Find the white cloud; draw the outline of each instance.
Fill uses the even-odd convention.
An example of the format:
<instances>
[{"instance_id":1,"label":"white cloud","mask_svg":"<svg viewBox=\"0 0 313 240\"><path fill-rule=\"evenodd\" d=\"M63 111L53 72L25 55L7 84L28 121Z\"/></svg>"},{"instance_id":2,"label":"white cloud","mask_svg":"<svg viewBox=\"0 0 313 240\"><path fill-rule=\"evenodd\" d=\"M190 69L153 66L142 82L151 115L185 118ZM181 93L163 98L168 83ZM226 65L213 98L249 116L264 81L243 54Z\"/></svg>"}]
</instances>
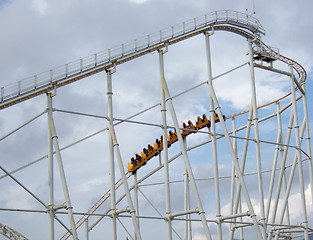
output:
<instances>
[{"instance_id":1,"label":"white cloud","mask_svg":"<svg viewBox=\"0 0 313 240\"><path fill-rule=\"evenodd\" d=\"M32 209L35 207L34 206L31 202L25 191L23 191L23 190L11 185L11 186L1 192L0 197L0 201L5 203L5 206L2 207L14 209L16 208L25 209Z\"/></svg>"},{"instance_id":2,"label":"white cloud","mask_svg":"<svg viewBox=\"0 0 313 240\"><path fill-rule=\"evenodd\" d=\"M196 233L193 237L194 240L206 240L207 239L205 235L198 233Z\"/></svg>"},{"instance_id":3,"label":"white cloud","mask_svg":"<svg viewBox=\"0 0 313 240\"><path fill-rule=\"evenodd\" d=\"M35 10L41 15L44 15L46 13L47 9L47 2L44 0L32 0L32 5Z\"/></svg>"},{"instance_id":4,"label":"white cloud","mask_svg":"<svg viewBox=\"0 0 313 240\"><path fill-rule=\"evenodd\" d=\"M104 178L95 178L90 180L89 180L85 182L79 187L78 191L85 192L87 192L91 190L95 187L99 185L104 185L102 184L108 183L108 180Z\"/></svg>"}]
</instances>

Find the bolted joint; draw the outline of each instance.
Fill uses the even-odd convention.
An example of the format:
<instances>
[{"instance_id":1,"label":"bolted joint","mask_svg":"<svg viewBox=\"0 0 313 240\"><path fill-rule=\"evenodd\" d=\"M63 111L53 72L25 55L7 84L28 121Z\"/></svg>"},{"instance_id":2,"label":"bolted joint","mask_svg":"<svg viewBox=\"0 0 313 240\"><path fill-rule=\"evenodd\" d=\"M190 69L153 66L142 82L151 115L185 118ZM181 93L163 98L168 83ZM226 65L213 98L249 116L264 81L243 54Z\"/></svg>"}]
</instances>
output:
<instances>
[{"instance_id":1,"label":"bolted joint","mask_svg":"<svg viewBox=\"0 0 313 240\"><path fill-rule=\"evenodd\" d=\"M68 210L69 209L66 204L65 201L64 203L56 205L48 205L48 210L53 211L55 211L61 209L67 209Z\"/></svg>"},{"instance_id":2,"label":"bolted joint","mask_svg":"<svg viewBox=\"0 0 313 240\"><path fill-rule=\"evenodd\" d=\"M157 50L159 54L163 54L168 52L168 47L169 43L167 42L165 42L164 45L165 49L161 48L158 48Z\"/></svg>"},{"instance_id":3,"label":"bolted joint","mask_svg":"<svg viewBox=\"0 0 313 240\"><path fill-rule=\"evenodd\" d=\"M117 146L118 148L119 144L118 143L114 143L112 147L113 147L113 148Z\"/></svg>"},{"instance_id":4,"label":"bolted joint","mask_svg":"<svg viewBox=\"0 0 313 240\"><path fill-rule=\"evenodd\" d=\"M261 226L264 226L266 218L262 218L258 221Z\"/></svg>"},{"instance_id":5,"label":"bolted joint","mask_svg":"<svg viewBox=\"0 0 313 240\"><path fill-rule=\"evenodd\" d=\"M113 62L113 67L109 68L105 70L107 74L111 75L112 74L116 72L116 61Z\"/></svg>"},{"instance_id":6,"label":"bolted joint","mask_svg":"<svg viewBox=\"0 0 313 240\"><path fill-rule=\"evenodd\" d=\"M127 208L119 209L111 209L111 213L112 217L115 216L120 215L118 214L128 212L130 213L134 213L135 211L136 210L131 211L129 207L125 207Z\"/></svg>"},{"instance_id":7,"label":"bolted joint","mask_svg":"<svg viewBox=\"0 0 313 240\"><path fill-rule=\"evenodd\" d=\"M166 212L165 222L166 221L171 221L174 219L174 215L173 217L171 212Z\"/></svg>"},{"instance_id":8,"label":"bolted joint","mask_svg":"<svg viewBox=\"0 0 313 240\"><path fill-rule=\"evenodd\" d=\"M211 33L210 30L203 32L205 36L209 36L208 37L214 34L214 26L211 27Z\"/></svg>"},{"instance_id":9,"label":"bolted joint","mask_svg":"<svg viewBox=\"0 0 313 240\"><path fill-rule=\"evenodd\" d=\"M54 139L58 139L58 136L54 134L54 135L51 136L52 141Z\"/></svg>"}]
</instances>

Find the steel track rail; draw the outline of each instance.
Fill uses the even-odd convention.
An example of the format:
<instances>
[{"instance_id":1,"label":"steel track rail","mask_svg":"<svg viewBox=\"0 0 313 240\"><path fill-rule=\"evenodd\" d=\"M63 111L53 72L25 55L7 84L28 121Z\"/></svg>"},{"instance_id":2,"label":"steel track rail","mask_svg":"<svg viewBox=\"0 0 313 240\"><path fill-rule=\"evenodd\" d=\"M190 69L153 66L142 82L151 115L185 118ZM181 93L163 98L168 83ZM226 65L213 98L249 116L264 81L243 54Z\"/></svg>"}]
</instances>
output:
<instances>
[{"instance_id":1,"label":"steel track rail","mask_svg":"<svg viewBox=\"0 0 313 240\"><path fill-rule=\"evenodd\" d=\"M248 38L258 38L265 33L264 29L256 18L245 14L233 11L217 11L182 23L124 44L90 56L81 59L57 68L52 69L48 71L0 88L0 110L16 104L79 80L95 74L109 69L115 66L147 54L169 45L171 45L210 30L221 30L232 31Z\"/></svg>"}]
</instances>

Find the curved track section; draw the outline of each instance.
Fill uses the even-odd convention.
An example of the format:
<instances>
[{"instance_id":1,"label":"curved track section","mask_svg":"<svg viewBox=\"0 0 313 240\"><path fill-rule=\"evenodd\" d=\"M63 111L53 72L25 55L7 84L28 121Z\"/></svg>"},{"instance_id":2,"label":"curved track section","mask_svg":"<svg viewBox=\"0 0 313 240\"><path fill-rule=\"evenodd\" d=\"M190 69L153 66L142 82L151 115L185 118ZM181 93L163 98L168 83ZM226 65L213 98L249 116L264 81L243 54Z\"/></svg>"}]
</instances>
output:
<instances>
[{"instance_id":1,"label":"curved track section","mask_svg":"<svg viewBox=\"0 0 313 240\"><path fill-rule=\"evenodd\" d=\"M108 69L116 65L126 62L162 48L166 45L170 45L204 32L214 27L220 27L224 28L228 26L235 26L234 31L251 36L259 37L265 33L264 29L256 18L245 14L233 11L217 11L170 27L157 32L118 46L99 53L94 54L78 60L22 80L6 86L1 87L0 92L0 109L5 108L44 93L48 92L54 89L71 83L78 80ZM250 32L244 33L244 30L248 30Z\"/></svg>"}]
</instances>

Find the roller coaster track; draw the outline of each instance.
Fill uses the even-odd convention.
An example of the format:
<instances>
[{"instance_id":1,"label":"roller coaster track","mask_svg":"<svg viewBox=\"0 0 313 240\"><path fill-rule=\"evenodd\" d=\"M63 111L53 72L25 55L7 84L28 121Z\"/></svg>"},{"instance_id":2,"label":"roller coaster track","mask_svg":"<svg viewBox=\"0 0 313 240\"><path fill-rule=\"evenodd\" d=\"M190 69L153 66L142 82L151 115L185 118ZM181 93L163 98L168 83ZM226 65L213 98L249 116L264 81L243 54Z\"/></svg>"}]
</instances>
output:
<instances>
[{"instance_id":1,"label":"roller coaster track","mask_svg":"<svg viewBox=\"0 0 313 240\"><path fill-rule=\"evenodd\" d=\"M257 19L251 16L238 12L226 10L227 11L216 11L197 18L195 18L148 35L95 54L80 59L64 65L24 79L0 88L0 109L6 108L10 106L71 83L102 71L108 70L112 67L157 50L161 48L178 42L210 30L215 30L230 31L248 38L255 38L260 44L268 49L272 56L288 64L291 64L298 73L302 83L306 78L306 73L303 67L293 60L279 54L261 42L261 35L265 35L265 31Z\"/></svg>"},{"instance_id":2,"label":"roller coaster track","mask_svg":"<svg viewBox=\"0 0 313 240\"><path fill-rule=\"evenodd\" d=\"M254 39L259 48L256 52L264 53L293 67L298 74L300 84L304 83L306 79L306 72L302 66L295 61L280 54L276 51L264 44L261 40L261 35L265 35L265 31L257 19L245 14L233 11L216 11L211 13L182 23L135 40L120 45L64 65L0 88L0 110L10 106L71 83L102 71L105 71L115 66L139 57L149 53L192 37L205 32L218 30L223 31L229 31L247 38ZM86 215L79 219L74 226L78 229L110 196L110 188L86 213ZM265 107L290 95L290 93L281 98L261 106L259 108ZM123 183L120 178L115 185L117 190ZM67 239L72 235L69 231L60 239ZM246 113L249 111L245 111L226 117L228 118ZM127 179L131 176L131 172L126 172Z\"/></svg>"},{"instance_id":3,"label":"roller coaster track","mask_svg":"<svg viewBox=\"0 0 313 240\"><path fill-rule=\"evenodd\" d=\"M21 234L9 227L5 225L0 223L0 234L8 238L8 239L17 240L27 240L29 239L25 237Z\"/></svg>"},{"instance_id":4,"label":"roller coaster track","mask_svg":"<svg viewBox=\"0 0 313 240\"><path fill-rule=\"evenodd\" d=\"M19 81L0 88L0 109L2 109L50 91L57 88L71 83L102 71L107 70L112 67L157 50L164 47L166 45L170 45L212 29L232 31L250 38L260 38L260 35L264 35L265 31L257 19L251 16L241 13L233 11L217 11L205 15L162 30L109 49L105 51L94 54L78 60L50 70Z\"/></svg>"},{"instance_id":5,"label":"roller coaster track","mask_svg":"<svg viewBox=\"0 0 313 240\"><path fill-rule=\"evenodd\" d=\"M295 61L282 55L266 45L261 40L261 35L265 35L265 31L257 19L242 13L231 11L217 11L185 22L135 40L87 57L78 60L22 80L15 83L0 88L0 110L36 96L53 90L102 71L105 71L115 66L131 60L186 39L205 32L219 30L232 32L253 40L259 48L254 52L268 55L291 66L298 73L299 79L299 86L305 82L307 75L303 67ZM74 226L78 229L110 196L110 188L86 213ZM281 98L261 106L259 108L267 106L284 98L290 95L290 93ZM115 183L115 189L117 189L123 184L121 179ZM68 239L72 234L68 232L60 239ZM131 172L126 172L127 179L131 176ZM244 111L233 115L240 115L249 111ZM0 224L1 230L6 226ZM16 238L19 239L27 239L25 238Z\"/></svg>"},{"instance_id":6,"label":"roller coaster track","mask_svg":"<svg viewBox=\"0 0 313 240\"><path fill-rule=\"evenodd\" d=\"M277 52L273 51L268 47L265 45L268 48L271 55L272 56L288 65L290 65L295 69L299 76L299 81L300 83L304 83L307 77L305 69L298 63L295 61L282 55ZM85 216L80 219L75 225L77 230L90 216L90 214L94 213L105 201L109 198L111 189L110 191L110 188L88 211ZM277 102L285 98L291 94L289 93L284 96L269 103L267 103L258 107L258 109L262 108ZM227 119L231 118L235 116L241 115L248 112L248 110L235 114L225 117ZM70 232L68 232L59 240L64 240L69 238L71 236ZM121 179L120 179L115 183L116 189L120 187L122 183ZM131 176L130 171L126 172L127 179ZM144 164L142 164L133 172L135 172ZM186 129L182 128L181 130L189 131ZM194 130L193 133L194 133L198 130ZM196 127L197 123L193 125ZM130 164L132 163L128 163L128 167Z\"/></svg>"}]
</instances>

